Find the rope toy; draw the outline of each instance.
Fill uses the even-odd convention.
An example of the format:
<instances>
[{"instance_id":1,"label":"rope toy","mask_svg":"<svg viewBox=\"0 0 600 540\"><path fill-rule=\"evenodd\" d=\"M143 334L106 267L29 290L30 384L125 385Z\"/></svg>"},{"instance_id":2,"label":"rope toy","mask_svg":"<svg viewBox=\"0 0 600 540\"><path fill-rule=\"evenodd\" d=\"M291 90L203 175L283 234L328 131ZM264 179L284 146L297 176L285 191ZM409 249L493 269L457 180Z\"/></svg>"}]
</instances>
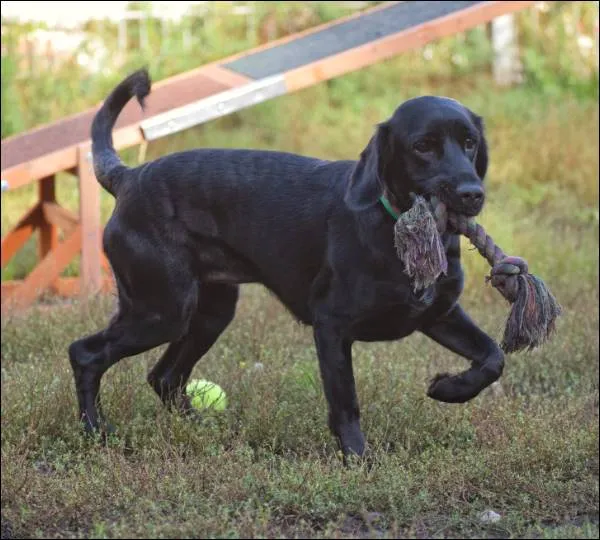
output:
<instances>
[{"instance_id":1,"label":"rope toy","mask_svg":"<svg viewBox=\"0 0 600 540\"><path fill-rule=\"evenodd\" d=\"M507 256L485 231L473 218L451 212L446 207L437 197L431 197L431 205L423 197L412 194L413 206L399 216L394 228L394 241L398 255L404 263L406 272L412 280L415 291L432 285L442 273L447 273L447 260L440 236L450 227L467 237L492 268L485 280L493 285L512 306L505 328L501 348L508 353L526 349L533 349L544 343L555 330L555 320L562 312L562 308L542 280L529 273L527 262L519 257Z\"/></svg>"}]
</instances>

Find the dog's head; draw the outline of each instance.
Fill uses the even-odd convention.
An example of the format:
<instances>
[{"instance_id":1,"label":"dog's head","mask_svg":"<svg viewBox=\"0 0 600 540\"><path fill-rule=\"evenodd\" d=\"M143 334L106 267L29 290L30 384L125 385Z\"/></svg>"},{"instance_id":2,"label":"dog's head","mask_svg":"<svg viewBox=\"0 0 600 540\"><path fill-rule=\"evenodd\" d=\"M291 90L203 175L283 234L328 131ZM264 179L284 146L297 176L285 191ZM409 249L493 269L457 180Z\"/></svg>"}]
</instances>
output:
<instances>
[{"instance_id":1,"label":"dog's head","mask_svg":"<svg viewBox=\"0 0 600 540\"><path fill-rule=\"evenodd\" d=\"M385 192L401 211L407 210L411 205L409 193L413 192L426 198L435 195L454 212L474 217L481 211L484 201L483 181L488 167L488 153L482 119L455 100L443 97L425 96L410 100L400 105L389 120L380 124L361 156L352 174L345 197L346 203L351 210L361 210L377 203L380 196Z\"/></svg>"}]
</instances>

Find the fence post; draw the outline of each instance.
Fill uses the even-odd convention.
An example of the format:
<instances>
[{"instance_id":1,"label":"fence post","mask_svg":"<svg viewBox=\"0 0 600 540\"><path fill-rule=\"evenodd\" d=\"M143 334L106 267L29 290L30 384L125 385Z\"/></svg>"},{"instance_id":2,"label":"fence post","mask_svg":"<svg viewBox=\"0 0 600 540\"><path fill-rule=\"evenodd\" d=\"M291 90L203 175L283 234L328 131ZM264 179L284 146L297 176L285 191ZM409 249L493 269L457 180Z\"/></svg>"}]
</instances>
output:
<instances>
[{"instance_id":1,"label":"fence post","mask_svg":"<svg viewBox=\"0 0 600 540\"><path fill-rule=\"evenodd\" d=\"M519 82L521 78L520 65L518 53L516 26L513 14L507 14L498 17L492 20L491 25L492 42L494 52L493 71L495 82L499 85L504 86Z\"/></svg>"},{"instance_id":2,"label":"fence post","mask_svg":"<svg viewBox=\"0 0 600 540\"><path fill-rule=\"evenodd\" d=\"M39 230L38 253L38 261L43 260L46 255L57 247L58 243L58 228L54 225L45 219L41 219ZM42 206L42 216L44 203L56 203L55 180L55 174L39 180L38 189L39 201Z\"/></svg>"},{"instance_id":3,"label":"fence post","mask_svg":"<svg viewBox=\"0 0 600 540\"><path fill-rule=\"evenodd\" d=\"M80 203L80 219L82 236L81 247L80 281L81 285L80 291L82 298L99 292L102 285L101 260L101 248L102 250L100 219L100 187L95 177L91 157L91 149L89 144L81 144L78 148L78 168Z\"/></svg>"},{"instance_id":4,"label":"fence post","mask_svg":"<svg viewBox=\"0 0 600 540\"><path fill-rule=\"evenodd\" d=\"M124 16L126 15L124 13L122 19L118 23L118 47L120 53L125 53L127 49L128 40L127 39L127 20Z\"/></svg>"}]
</instances>

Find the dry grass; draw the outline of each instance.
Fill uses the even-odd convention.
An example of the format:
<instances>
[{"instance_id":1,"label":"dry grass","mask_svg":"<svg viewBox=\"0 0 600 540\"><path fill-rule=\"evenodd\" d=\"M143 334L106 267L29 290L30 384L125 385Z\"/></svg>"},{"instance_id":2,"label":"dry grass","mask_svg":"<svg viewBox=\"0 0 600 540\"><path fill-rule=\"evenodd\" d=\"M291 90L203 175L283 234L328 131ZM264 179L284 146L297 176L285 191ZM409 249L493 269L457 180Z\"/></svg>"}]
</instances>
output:
<instances>
[{"instance_id":1,"label":"dry grass","mask_svg":"<svg viewBox=\"0 0 600 540\"><path fill-rule=\"evenodd\" d=\"M537 353L511 356L502 383L503 395L490 391L465 406L447 406L425 398L426 380L440 369L459 370L464 362L417 335L396 344L355 344L355 368L365 430L373 450L374 467L343 470L325 423L326 413L310 331L295 324L281 306L258 286L245 287L237 319L196 368L193 375L217 381L227 390L230 406L226 412L206 418L203 425L166 413L145 381L145 374L159 355L160 349L122 362L108 373L101 393L108 413L120 431L106 448L84 440L77 429L72 378L64 351L72 339L103 325L113 302L102 298L86 309L76 306L51 311L34 309L25 320L4 321L2 350L2 519L21 537L355 537L369 533L364 517L377 512L377 526L386 537L527 536L537 529L545 534L580 517L588 527L575 527L579 536L594 537L598 494L598 339L597 298L590 292L569 309L552 344ZM497 298L482 306L475 289L464 300L470 312L491 334L502 325L507 308ZM479 514L490 507L503 517L494 526L480 524ZM263 370L251 369L257 361L265 365Z\"/></svg>"}]
</instances>

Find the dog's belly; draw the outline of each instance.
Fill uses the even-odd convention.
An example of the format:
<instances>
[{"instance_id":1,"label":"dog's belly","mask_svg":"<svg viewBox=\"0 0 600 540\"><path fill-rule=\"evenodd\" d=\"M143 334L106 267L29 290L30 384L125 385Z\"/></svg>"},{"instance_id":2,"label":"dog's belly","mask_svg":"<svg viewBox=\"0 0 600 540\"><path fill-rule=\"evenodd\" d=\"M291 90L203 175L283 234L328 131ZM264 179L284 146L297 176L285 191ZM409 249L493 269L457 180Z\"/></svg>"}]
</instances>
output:
<instances>
[{"instance_id":1,"label":"dog's belly","mask_svg":"<svg viewBox=\"0 0 600 540\"><path fill-rule=\"evenodd\" d=\"M400 339L409 335L417 329L420 321L410 315L410 311L406 306L397 308L391 308L385 311L362 318L354 323L351 328L351 333L354 340L367 342L376 341L388 341Z\"/></svg>"},{"instance_id":2,"label":"dog's belly","mask_svg":"<svg viewBox=\"0 0 600 540\"><path fill-rule=\"evenodd\" d=\"M256 268L248 261L222 243L213 239L203 239L194 245L194 255L196 267L199 279L204 282L235 284L251 283L259 280L259 274Z\"/></svg>"}]
</instances>

